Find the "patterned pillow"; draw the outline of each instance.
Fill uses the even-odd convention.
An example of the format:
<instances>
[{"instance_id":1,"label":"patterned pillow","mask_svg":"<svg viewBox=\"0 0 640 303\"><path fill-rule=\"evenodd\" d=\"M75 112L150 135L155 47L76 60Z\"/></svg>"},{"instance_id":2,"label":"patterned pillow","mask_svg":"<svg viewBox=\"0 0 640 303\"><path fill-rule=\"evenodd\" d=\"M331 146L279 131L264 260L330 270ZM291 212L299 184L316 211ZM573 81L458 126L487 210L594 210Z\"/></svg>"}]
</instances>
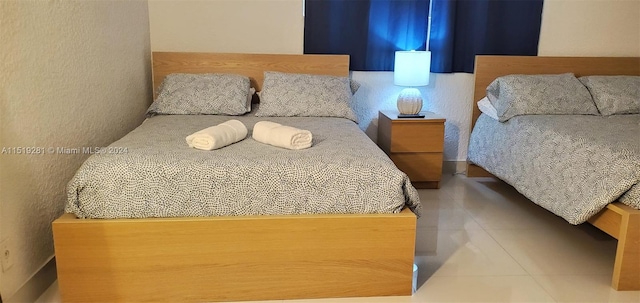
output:
<instances>
[{"instance_id":1,"label":"patterned pillow","mask_svg":"<svg viewBox=\"0 0 640 303\"><path fill-rule=\"evenodd\" d=\"M160 87L158 97L148 109L147 115L166 114L179 114L188 115L199 114L222 115L242 115L251 110L250 97L251 99L250 82L248 77L230 74L170 74L165 78Z\"/></svg>"},{"instance_id":2,"label":"patterned pillow","mask_svg":"<svg viewBox=\"0 0 640 303\"><path fill-rule=\"evenodd\" d=\"M350 79L350 86L351 94L354 95L358 91L361 86L362 85L358 82L352 79ZM262 98L261 95L263 93L259 92L255 92L255 90L254 89L254 93L256 93L259 99Z\"/></svg>"},{"instance_id":3,"label":"patterned pillow","mask_svg":"<svg viewBox=\"0 0 640 303\"><path fill-rule=\"evenodd\" d=\"M348 77L340 77L319 75L295 74L276 72L265 72L264 84L260 96L260 106L256 113L258 117L276 116L329 117L343 117L357 122L356 116L351 106L351 92L350 81Z\"/></svg>"},{"instance_id":4,"label":"patterned pillow","mask_svg":"<svg viewBox=\"0 0 640 303\"><path fill-rule=\"evenodd\" d=\"M588 90L572 73L553 75L509 75L497 78L487 87L487 96L492 105L496 108L500 122L504 122L515 116L522 115L598 115L598 111Z\"/></svg>"},{"instance_id":5,"label":"patterned pillow","mask_svg":"<svg viewBox=\"0 0 640 303\"><path fill-rule=\"evenodd\" d=\"M602 115L627 114L640 114L640 76L586 76L579 79L589 90L598 109Z\"/></svg>"}]
</instances>

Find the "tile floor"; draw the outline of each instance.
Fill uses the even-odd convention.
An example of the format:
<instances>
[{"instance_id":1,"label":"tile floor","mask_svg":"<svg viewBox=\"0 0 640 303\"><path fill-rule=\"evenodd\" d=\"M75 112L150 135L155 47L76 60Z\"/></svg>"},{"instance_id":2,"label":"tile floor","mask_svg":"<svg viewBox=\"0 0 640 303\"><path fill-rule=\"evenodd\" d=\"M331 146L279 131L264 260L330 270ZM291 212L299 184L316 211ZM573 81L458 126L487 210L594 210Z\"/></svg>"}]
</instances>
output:
<instances>
[{"instance_id":1,"label":"tile floor","mask_svg":"<svg viewBox=\"0 0 640 303\"><path fill-rule=\"evenodd\" d=\"M590 225L573 226L529 201L503 182L488 178L468 179L462 175L443 176L441 190L420 190L420 196L425 208L425 215L418 220L416 256L415 262L418 266L418 290L412 297L390 297L273 301L267 302L305 303L352 302L390 303L417 302L640 302L640 292L616 292L610 287L610 283L616 246L616 241ZM61 302L55 282L41 297L38 302Z\"/></svg>"}]
</instances>

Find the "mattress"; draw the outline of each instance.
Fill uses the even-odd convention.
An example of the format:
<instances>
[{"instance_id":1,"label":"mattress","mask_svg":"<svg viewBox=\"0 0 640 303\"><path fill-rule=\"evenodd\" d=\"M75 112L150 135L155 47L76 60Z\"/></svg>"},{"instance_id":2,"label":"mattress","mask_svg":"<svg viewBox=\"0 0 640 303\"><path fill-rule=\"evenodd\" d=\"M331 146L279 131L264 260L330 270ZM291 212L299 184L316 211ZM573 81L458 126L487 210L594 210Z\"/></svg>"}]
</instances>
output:
<instances>
[{"instance_id":1,"label":"mattress","mask_svg":"<svg viewBox=\"0 0 640 303\"><path fill-rule=\"evenodd\" d=\"M468 160L508 183L532 201L556 214L573 224L581 224L604 208L611 202L617 201L640 210L640 125L640 115L589 116L585 115L537 115L517 116L502 124L482 113L477 121L471 135L468 156Z\"/></svg>"},{"instance_id":2,"label":"mattress","mask_svg":"<svg viewBox=\"0 0 640 303\"><path fill-rule=\"evenodd\" d=\"M149 118L133 131L103 150L115 152L95 154L89 157L67 185L68 199L65 210L81 218L130 218L231 216L293 214L352 214L397 213L407 206L420 216L421 208L417 192L405 174L397 169L393 163L352 121L341 118L315 117L280 117L260 118L249 115L237 117L205 115L162 115ZM254 123L265 120L309 130L313 133L313 147L302 150L288 150L260 143L250 138ZM206 151L189 148L184 140L186 136L200 130L229 120L238 119L249 128L249 136L242 141L217 150Z\"/></svg>"}]
</instances>

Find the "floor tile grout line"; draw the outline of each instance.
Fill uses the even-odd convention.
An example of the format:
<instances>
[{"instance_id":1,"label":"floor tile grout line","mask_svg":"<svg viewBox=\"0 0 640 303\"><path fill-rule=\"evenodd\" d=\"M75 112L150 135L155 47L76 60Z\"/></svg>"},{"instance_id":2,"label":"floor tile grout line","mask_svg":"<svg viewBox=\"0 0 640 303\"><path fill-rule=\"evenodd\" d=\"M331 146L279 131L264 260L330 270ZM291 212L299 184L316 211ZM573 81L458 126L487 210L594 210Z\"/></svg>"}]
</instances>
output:
<instances>
[{"instance_id":1,"label":"floor tile grout line","mask_svg":"<svg viewBox=\"0 0 640 303\"><path fill-rule=\"evenodd\" d=\"M515 256L514 257L510 251L505 247L503 243L496 238L492 232L490 232L491 228L488 228L478 221L474 215L467 209L463 207L463 209L482 229L484 231L488 234L490 238L494 240L507 255L509 255L514 262L520 266L523 271L528 274L526 276L530 277L546 294L556 302L559 300L545 288L527 269ZM506 228L503 230L515 230L512 228ZM482 202L481 200L477 202Z\"/></svg>"},{"instance_id":2,"label":"floor tile grout line","mask_svg":"<svg viewBox=\"0 0 640 303\"><path fill-rule=\"evenodd\" d=\"M499 240L490 232L491 228L486 228L482 223L477 221L475 217L469 210L465 209L464 209L468 214L482 229L484 231L488 234L490 238L494 240L500 247L503 251L509 255L529 276L532 276L530 272L529 272L522 263L517 260ZM506 228L502 230L513 230L515 229L510 229Z\"/></svg>"},{"instance_id":3,"label":"floor tile grout line","mask_svg":"<svg viewBox=\"0 0 640 303\"><path fill-rule=\"evenodd\" d=\"M558 302L560 299L555 296L547 290L548 289L543 286L538 280L535 275L530 275L537 285L547 293L554 301Z\"/></svg>"},{"instance_id":4,"label":"floor tile grout line","mask_svg":"<svg viewBox=\"0 0 640 303\"><path fill-rule=\"evenodd\" d=\"M527 276L531 278L546 294L556 302L559 300L546 289L540 283L526 268L521 262L519 262L517 258L512 255L509 251L490 231L491 229L486 228L484 225L477 221L474 215L468 210L464 208L464 210L482 229L482 230L486 232L490 238L494 240L507 255L509 255L514 262L519 265L522 270L528 274L524 275L518 275L521 276ZM504 229L507 230L515 230L513 229Z\"/></svg>"}]
</instances>

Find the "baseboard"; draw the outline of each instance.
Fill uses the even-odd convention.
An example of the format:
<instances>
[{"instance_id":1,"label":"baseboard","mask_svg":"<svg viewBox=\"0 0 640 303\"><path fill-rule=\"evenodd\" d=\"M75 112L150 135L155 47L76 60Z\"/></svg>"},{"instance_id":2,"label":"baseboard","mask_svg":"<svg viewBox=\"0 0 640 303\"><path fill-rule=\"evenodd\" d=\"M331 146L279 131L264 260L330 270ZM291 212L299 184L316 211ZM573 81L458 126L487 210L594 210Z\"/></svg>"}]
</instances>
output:
<instances>
[{"instance_id":1,"label":"baseboard","mask_svg":"<svg viewBox=\"0 0 640 303\"><path fill-rule=\"evenodd\" d=\"M14 294L9 298L2 298L2 302L7 303L35 302L55 281L57 277L56 268L55 257L51 257L51 259L37 272Z\"/></svg>"},{"instance_id":2,"label":"baseboard","mask_svg":"<svg viewBox=\"0 0 640 303\"><path fill-rule=\"evenodd\" d=\"M467 162L465 161L444 161L443 164L443 174L456 174L465 173L466 171Z\"/></svg>"}]
</instances>

